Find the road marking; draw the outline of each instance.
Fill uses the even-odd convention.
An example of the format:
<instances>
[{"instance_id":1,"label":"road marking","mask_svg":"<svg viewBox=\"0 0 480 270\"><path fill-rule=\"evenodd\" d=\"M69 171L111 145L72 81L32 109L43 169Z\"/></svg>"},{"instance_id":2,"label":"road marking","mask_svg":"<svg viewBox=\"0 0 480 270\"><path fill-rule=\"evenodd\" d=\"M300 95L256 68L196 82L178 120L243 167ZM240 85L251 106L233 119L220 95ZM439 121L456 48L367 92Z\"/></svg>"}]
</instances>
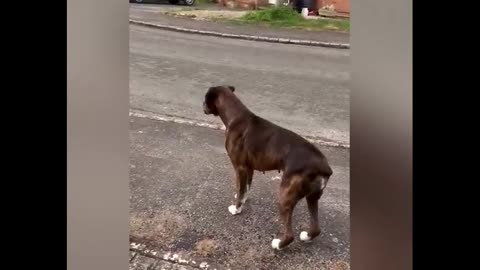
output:
<instances>
[{"instance_id":1,"label":"road marking","mask_svg":"<svg viewBox=\"0 0 480 270\"><path fill-rule=\"evenodd\" d=\"M150 112L142 111L131 109L129 113L130 116L141 118L145 118L155 120L166 122L172 122L180 124L185 124L194 126L203 127L219 130L225 130L225 126L223 124L219 124L211 123L203 121L195 120L177 116L171 115L162 115ZM312 143L324 146L336 147L348 149L350 148L350 145L345 143L339 142L333 142L311 136L306 136L302 135L305 139Z\"/></svg>"}]
</instances>

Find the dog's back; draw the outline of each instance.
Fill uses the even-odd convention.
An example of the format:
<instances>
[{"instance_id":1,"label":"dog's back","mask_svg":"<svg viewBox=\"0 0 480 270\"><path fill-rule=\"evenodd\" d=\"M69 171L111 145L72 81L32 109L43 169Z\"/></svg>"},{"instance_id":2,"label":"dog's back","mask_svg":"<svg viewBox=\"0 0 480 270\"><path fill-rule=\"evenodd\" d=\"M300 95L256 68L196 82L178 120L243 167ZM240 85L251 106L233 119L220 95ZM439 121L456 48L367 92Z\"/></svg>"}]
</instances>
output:
<instances>
[{"instance_id":1,"label":"dog's back","mask_svg":"<svg viewBox=\"0 0 480 270\"><path fill-rule=\"evenodd\" d=\"M277 125L259 116L252 114L244 134L244 146L250 153L248 155L258 160L259 155L265 161L261 163L276 164L270 166L270 170L281 170L293 174L303 172L314 175L320 175L328 178L333 173L323 153L311 143L304 138L292 131Z\"/></svg>"}]
</instances>

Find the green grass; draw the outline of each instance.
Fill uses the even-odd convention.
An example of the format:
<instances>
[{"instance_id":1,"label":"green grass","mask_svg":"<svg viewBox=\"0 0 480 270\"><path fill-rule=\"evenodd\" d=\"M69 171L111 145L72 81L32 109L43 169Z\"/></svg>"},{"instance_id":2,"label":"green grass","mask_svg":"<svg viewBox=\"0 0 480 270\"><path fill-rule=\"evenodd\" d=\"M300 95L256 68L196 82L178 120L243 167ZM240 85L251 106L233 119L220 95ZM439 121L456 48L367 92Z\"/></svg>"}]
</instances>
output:
<instances>
[{"instance_id":1,"label":"green grass","mask_svg":"<svg viewBox=\"0 0 480 270\"><path fill-rule=\"evenodd\" d=\"M348 20L336 19L306 19L290 7L273 7L261 10L248 12L248 13L240 18L235 20L240 23L251 24L260 24L274 27L289 28L309 30L327 30L349 32L350 24Z\"/></svg>"},{"instance_id":2,"label":"green grass","mask_svg":"<svg viewBox=\"0 0 480 270\"><path fill-rule=\"evenodd\" d=\"M292 8L286 7L272 7L261 10L248 12L245 16L242 18L249 21L261 22L284 21L298 21L299 19L303 19L299 13L295 12Z\"/></svg>"}]
</instances>

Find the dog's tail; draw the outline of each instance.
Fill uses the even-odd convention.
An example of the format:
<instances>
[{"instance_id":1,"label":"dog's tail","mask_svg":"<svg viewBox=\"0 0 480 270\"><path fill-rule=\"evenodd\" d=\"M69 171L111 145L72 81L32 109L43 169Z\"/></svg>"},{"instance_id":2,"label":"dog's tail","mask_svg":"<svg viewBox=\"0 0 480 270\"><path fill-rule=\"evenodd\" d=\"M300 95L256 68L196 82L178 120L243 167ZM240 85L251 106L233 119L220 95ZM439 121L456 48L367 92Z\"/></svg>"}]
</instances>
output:
<instances>
[{"instance_id":1,"label":"dog's tail","mask_svg":"<svg viewBox=\"0 0 480 270\"><path fill-rule=\"evenodd\" d=\"M311 187L314 191L315 190L323 191L327 185L328 182L330 178L333 173L333 171L327 162L323 162L314 168L306 172L306 178L309 180L306 182L310 183Z\"/></svg>"}]
</instances>

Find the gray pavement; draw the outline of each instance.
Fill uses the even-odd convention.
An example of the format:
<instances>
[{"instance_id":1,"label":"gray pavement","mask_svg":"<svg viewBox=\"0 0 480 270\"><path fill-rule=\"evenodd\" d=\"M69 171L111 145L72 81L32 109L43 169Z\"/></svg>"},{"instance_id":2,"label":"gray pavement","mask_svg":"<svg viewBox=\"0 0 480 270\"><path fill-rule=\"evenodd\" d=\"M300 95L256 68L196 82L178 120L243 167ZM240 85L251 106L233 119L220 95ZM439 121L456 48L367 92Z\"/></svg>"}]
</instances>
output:
<instances>
[{"instance_id":1,"label":"gray pavement","mask_svg":"<svg viewBox=\"0 0 480 270\"><path fill-rule=\"evenodd\" d=\"M349 69L350 59L349 50L268 43L193 35L130 25L130 102L132 109L142 110L163 115L172 115L200 121L219 123L218 119L203 114L200 102L209 86L221 84L229 84L236 86L236 93L252 111L276 123L304 135L345 144L349 144L349 95Z\"/></svg>"},{"instance_id":2,"label":"gray pavement","mask_svg":"<svg viewBox=\"0 0 480 270\"><path fill-rule=\"evenodd\" d=\"M350 257L349 188L349 149L318 146L325 152L333 167L334 173L325 194L320 201L320 218L323 234L312 243L306 244L296 241L283 251L273 251L271 241L280 231L276 200L279 174L274 172L256 173L248 202L241 215L231 216L227 208L233 201L233 172L224 148L223 131L196 126L194 122L221 124L218 118L204 115L200 104L208 87L219 84L235 85L237 94L253 112L305 136L349 145L349 50L277 44L192 35L137 26L130 26L130 104L132 109L160 119L183 119L174 123L132 116L130 125L131 151L130 201L131 205L131 269L348 269ZM194 22L197 27L213 27L193 20L165 17L159 13L159 9L179 9L178 5L132 5L129 16L169 21L183 27ZM307 203L301 202L294 213L296 235L308 227Z\"/></svg>"},{"instance_id":3,"label":"gray pavement","mask_svg":"<svg viewBox=\"0 0 480 270\"><path fill-rule=\"evenodd\" d=\"M160 4L130 4L130 19L139 20L159 24L181 27L199 30L210 31L243 35L255 35L276 38L282 38L308 40L323 42L342 43L349 44L349 33L326 31L312 31L292 29L275 28L257 25L242 25L220 22L202 21L185 18L174 17L163 14L166 11L170 11L182 9L191 9L195 8L208 9L222 9L217 5L203 5L200 7L189 7L176 5Z\"/></svg>"},{"instance_id":4,"label":"gray pavement","mask_svg":"<svg viewBox=\"0 0 480 270\"><path fill-rule=\"evenodd\" d=\"M241 215L233 216L227 210L234 200L233 172L224 148L224 136L222 131L203 127L131 117L130 129L131 151L130 163L131 169L130 186L131 242L141 243L154 252L150 257L136 251L131 253L132 259L129 269L189 269L205 261L215 269L348 269L350 244L349 201L349 149L321 147L330 161L334 172L324 195L319 202L319 213L322 235L309 244L301 243L297 235L308 226L308 214L305 201L300 202L294 212L294 227L297 238L286 250L276 251L271 248L271 241L281 230L277 210L276 197L279 181L277 172L255 173L249 199ZM170 263L167 253L182 257L186 261L197 261L188 267Z\"/></svg>"}]
</instances>

